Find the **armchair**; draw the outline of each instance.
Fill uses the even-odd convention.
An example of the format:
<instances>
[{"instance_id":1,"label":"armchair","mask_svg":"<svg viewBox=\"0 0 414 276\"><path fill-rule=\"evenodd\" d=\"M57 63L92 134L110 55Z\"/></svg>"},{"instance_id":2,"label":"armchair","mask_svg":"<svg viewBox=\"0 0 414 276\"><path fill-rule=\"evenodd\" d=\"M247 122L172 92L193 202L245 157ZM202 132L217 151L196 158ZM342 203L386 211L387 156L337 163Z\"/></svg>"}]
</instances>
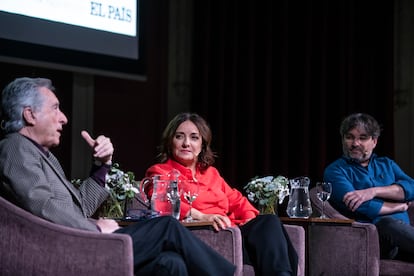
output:
<instances>
[{"instance_id":1,"label":"armchair","mask_svg":"<svg viewBox=\"0 0 414 276\"><path fill-rule=\"evenodd\" d=\"M218 252L236 266L235 276L254 276L255 274L252 266L243 264L243 255L241 235L240 229L237 227L231 227L221 231L217 232L211 227L190 227L191 232ZM303 227L294 225L284 225L285 228L298 255L298 276L305 276L305 231ZM150 208L137 197L133 202L130 208L137 209L145 209Z\"/></svg>"},{"instance_id":2,"label":"armchair","mask_svg":"<svg viewBox=\"0 0 414 276\"><path fill-rule=\"evenodd\" d=\"M133 267L132 242L128 235L118 234L103 234L71 228L49 222L26 211L1 197L0 198L0 261L1 275L42 275L46 276L63 275L100 275L104 276L118 275L133 276ZM252 266L243 265L241 243L241 236L239 228L235 227L218 232L209 229L195 228L191 229L196 236L214 248L226 258L237 266L236 275L255 275ZM298 226L284 225L299 256L298 276L304 276L305 247L304 240L304 229Z\"/></svg>"},{"instance_id":3,"label":"armchair","mask_svg":"<svg viewBox=\"0 0 414 276\"><path fill-rule=\"evenodd\" d=\"M231 227L221 231L217 232L209 228L196 228L189 228L193 233L207 244L216 250L228 260L236 265L236 270L235 275L254 276L255 274L252 266L243 264L242 245L240 229L237 227ZM285 228L298 255L299 262L298 263L298 276L305 276L305 232L303 227L294 225L284 225Z\"/></svg>"},{"instance_id":4,"label":"armchair","mask_svg":"<svg viewBox=\"0 0 414 276\"><path fill-rule=\"evenodd\" d=\"M73 276L86 275L118 275L133 276L133 269L132 240L128 235L118 234L104 234L71 228L49 222L28 212L1 197L0 199L0 275L42 275L46 276L65 275Z\"/></svg>"},{"instance_id":5,"label":"armchair","mask_svg":"<svg viewBox=\"0 0 414 276\"><path fill-rule=\"evenodd\" d=\"M311 275L409 275L413 275L414 271L414 263L395 260L380 259L378 234L374 224L368 223L353 222L351 226L314 226L310 235L309 245L312 250L309 260L309 266L311 270ZM322 209L322 202L316 198L316 188L310 189L310 197L313 207L315 213L320 213ZM329 218L348 219L326 202L324 212ZM409 212L412 225L414 221L414 208L410 207Z\"/></svg>"}]
</instances>

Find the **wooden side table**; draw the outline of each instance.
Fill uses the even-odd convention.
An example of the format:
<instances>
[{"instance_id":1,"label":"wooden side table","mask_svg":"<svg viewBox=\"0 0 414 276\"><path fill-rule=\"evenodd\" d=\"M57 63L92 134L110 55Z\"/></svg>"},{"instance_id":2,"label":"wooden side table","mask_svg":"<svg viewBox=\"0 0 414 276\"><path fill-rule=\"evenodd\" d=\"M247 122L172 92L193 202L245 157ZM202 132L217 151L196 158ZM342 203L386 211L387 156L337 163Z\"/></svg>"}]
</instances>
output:
<instances>
[{"instance_id":1,"label":"wooden side table","mask_svg":"<svg viewBox=\"0 0 414 276\"><path fill-rule=\"evenodd\" d=\"M328 224L343 225L348 225L352 224L355 220L345 219L329 218L323 219L318 217L302 218L301 218L280 217L280 219L283 223L300 225L305 227L311 224L325 224L330 225Z\"/></svg>"},{"instance_id":2,"label":"wooden side table","mask_svg":"<svg viewBox=\"0 0 414 276\"><path fill-rule=\"evenodd\" d=\"M206 227L213 226L213 222L207 221L196 221L190 222L180 221L183 226L190 227Z\"/></svg>"},{"instance_id":3,"label":"wooden side table","mask_svg":"<svg viewBox=\"0 0 414 276\"><path fill-rule=\"evenodd\" d=\"M298 218L280 217L280 220L285 224L290 224L302 226L305 230L305 275L312 275L311 270L309 266L310 262L309 260L309 256L312 251L312 248L310 248L311 231L312 226L318 225L319 226L323 225L327 227L336 226L341 226L350 227L355 220L328 218L324 219L316 217L304 218Z\"/></svg>"},{"instance_id":4,"label":"wooden side table","mask_svg":"<svg viewBox=\"0 0 414 276\"><path fill-rule=\"evenodd\" d=\"M198 221L190 222L180 221L182 225L189 228L194 227L208 227L213 225L213 223L209 221ZM118 225L122 227L127 226L133 224L137 222L136 220L132 220L114 219L117 221Z\"/></svg>"}]
</instances>

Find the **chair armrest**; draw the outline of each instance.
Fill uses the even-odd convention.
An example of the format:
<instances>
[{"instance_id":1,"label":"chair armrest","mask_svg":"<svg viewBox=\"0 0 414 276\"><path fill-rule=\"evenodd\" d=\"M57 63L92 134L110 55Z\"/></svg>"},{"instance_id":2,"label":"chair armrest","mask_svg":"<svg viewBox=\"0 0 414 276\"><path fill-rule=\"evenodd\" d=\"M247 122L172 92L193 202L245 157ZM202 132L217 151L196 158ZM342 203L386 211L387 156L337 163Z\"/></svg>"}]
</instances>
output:
<instances>
[{"instance_id":1,"label":"chair armrest","mask_svg":"<svg viewBox=\"0 0 414 276\"><path fill-rule=\"evenodd\" d=\"M43 275L47 276L62 275L118 275L133 276L133 258L132 241L130 236L122 234L105 234L71 228L46 221L0 198L0 266L2 275Z\"/></svg>"},{"instance_id":2,"label":"chair armrest","mask_svg":"<svg viewBox=\"0 0 414 276\"><path fill-rule=\"evenodd\" d=\"M363 223L355 222L350 225L322 225L316 224L309 227L309 265L310 275L379 275L379 265L380 259L378 235L375 225L368 223Z\"/></svg>"},{"instance_id":3,"label":"chair armrest","mask_svg":"<svg viewBox=\"0 0 414 276\"><path fill-rule=\"evenodd\" d=\"M243 274L243 256L241 234L239 227L230 227L223 230L216 232L212 227L195 228L189 227L192 233L203 241L236 266L236 270L234 275L238 275L238 276Z\"/></svg>"},{"instance_id":4,"label":"chair armrest","mask_svg":"<svg viewBox=\"0 0 414 276\"><path fill-rule=\"evenodd\" d=\"M305 231L303 227L301 226L284 224L284 227L292 243L292 244L296 251L298 256L298 271L297 275L300 276L304 276L305 274Z\"/></svg>"},{"instance_id":5,"label":"chair armrest","mask_svg":"<svg viewBox=\"0 0 414 276\"><path fill-rule=\"evenodd\" d=\"M410 224L413 225L414 225L414 201L412 201L407 211L408 211L409 218L410 220Z\"/></svg>"}]
</instances>

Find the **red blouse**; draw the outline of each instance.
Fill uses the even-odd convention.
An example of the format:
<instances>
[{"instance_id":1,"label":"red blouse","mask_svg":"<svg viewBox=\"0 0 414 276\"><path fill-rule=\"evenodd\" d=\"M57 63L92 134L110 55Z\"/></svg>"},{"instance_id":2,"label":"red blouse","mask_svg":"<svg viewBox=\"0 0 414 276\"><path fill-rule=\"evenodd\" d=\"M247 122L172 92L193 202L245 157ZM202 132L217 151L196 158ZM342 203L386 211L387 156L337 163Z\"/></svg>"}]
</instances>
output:
<instances>
[{"instance_id":1,"label":"red blouse","mask_svg":"<svg viewBox=\"0 0 414 276\"><path fill-rule=\"evenodd\" d=\"M214 214L227 215L230 219L233 225L243 224L248 220L257 216L259 212L240 191L229 186L219 173L215 167L210 166L208 169L202 172L198 168L196 172L196 178L199 184L199 195L193 203L193 208L194 208L206 214ZM156 164L152 166L147 170L146 175L148 177L155 175L167 175L174 169L178 170L181 174L179 179L184 180L188 179L192 180L193 179L191 170L176 162L170 159L165 163ZM184 215L188 213L190 206L185 200L181 200L181 212L180 219L184 219ZM152 187L148 187L147 194L152 195Z\"/></svg>"}]
</instances>

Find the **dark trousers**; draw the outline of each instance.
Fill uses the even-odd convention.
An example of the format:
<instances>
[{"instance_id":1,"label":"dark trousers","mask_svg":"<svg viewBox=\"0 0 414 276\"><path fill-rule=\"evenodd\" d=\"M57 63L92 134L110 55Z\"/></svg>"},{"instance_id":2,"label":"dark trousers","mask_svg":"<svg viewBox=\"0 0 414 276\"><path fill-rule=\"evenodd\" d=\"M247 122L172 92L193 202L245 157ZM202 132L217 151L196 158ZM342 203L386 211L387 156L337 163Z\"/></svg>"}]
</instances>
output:
<instances>
[{"instance_id":1,"label":"dark trousers","mask_svg":"<svg viewBox=\"0 0 414 276\"><path fill-rule=\"evenodd\" d=\"M394 258L412 262L414 262L414 227L403 222L403 221L395 219L389 216L384 216L375 224L379 235L381 258L390 259L394 259Z\"/></svg>"},{"instance_id":2,"label":"dark trousers","mask_svg":"<svg viewBox=\"0 0 414 276\"><path fill-rule=\"evenodd\" d=\"M212 275L216 276L223 275L233 275L235 270L235 266L195 236L186 228L179 223L176 219L169 216L164 216L138 222L127 227L121 228L115 232L127 234L132 236L134 261L134 270L137 275Z\"/></svg>"},{"instance_id":3,"label":"dark trousers","mask_svg":"<svg viewBox=\"0 0 414 276\"><path fill-rule=\"evenodd\" d=\"M277 215L259 215L254 219L243 225L240 228L242 234L244 254L243 253L244 263L253 265L256 275L297 275L298 257L296 252L292 245L287 233L279 219Z\"/></svg>"}]
</instances>

